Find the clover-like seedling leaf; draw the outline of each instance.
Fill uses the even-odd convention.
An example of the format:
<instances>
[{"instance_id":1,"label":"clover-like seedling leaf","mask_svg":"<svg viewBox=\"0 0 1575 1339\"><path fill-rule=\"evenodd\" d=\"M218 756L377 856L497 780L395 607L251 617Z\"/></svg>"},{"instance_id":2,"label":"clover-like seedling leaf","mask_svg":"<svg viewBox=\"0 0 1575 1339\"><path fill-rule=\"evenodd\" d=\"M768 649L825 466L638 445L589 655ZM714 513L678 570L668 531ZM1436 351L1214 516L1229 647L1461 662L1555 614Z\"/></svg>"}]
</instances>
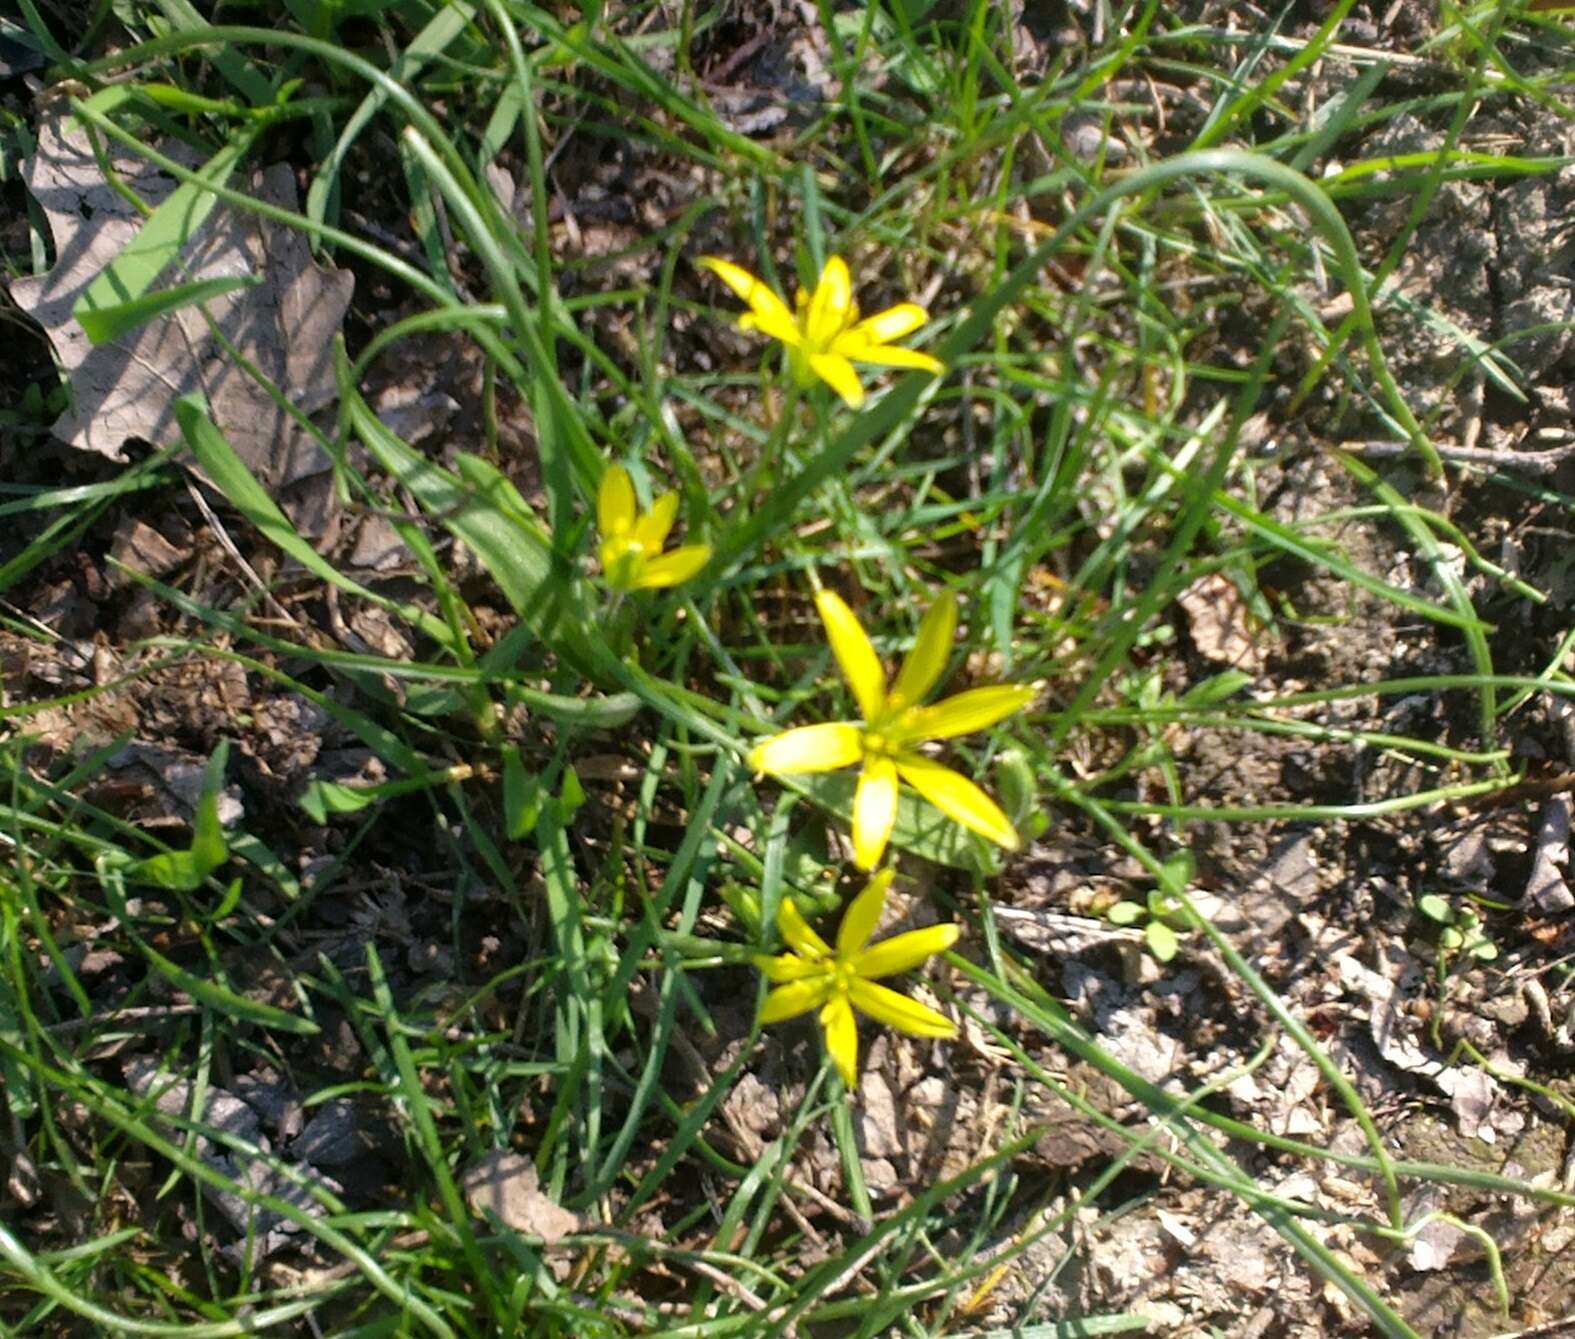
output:
<instances>
[{"instance_id":1,"label":"clover-like seedling leaf","mask_svg":"<svg viewBox=\"0 0 1575 1339\"><path fill-rule=\"evenodd\" d=\"M1177 934L1161 920L1153 919L1148 922L1144 932L1146 945L1156 960L1166 964L1174 958L1179 949L1179 940Z\"/></svg>"}]
</instances>

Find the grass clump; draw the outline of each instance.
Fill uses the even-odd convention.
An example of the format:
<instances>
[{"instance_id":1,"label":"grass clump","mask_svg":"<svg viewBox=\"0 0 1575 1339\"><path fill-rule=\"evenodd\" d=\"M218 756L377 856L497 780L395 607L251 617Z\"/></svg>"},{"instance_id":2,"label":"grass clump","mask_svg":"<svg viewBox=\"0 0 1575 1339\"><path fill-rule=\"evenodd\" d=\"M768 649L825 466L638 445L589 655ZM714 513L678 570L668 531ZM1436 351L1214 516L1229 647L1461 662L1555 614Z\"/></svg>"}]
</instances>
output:
<instances>
[{"instance_id":1,"label":"grass clump","mask_svg":"<svg viewBox=\"0 0 1575 1339\"><path fill-rule=\"evenodd\" d=\"M25 527L0 564L0 590L39 593L81 542L148 516L184 516L190 551L162 567L102 544L119 601L144 613L96 673L8 697L0 914L0 1044L14 1213L0 1231L0 1317L14 1332L693 1335L1112 1332L1245 1317L1183 1314L1158 1277L1126 1289L1104 1276L1101 1247L1153 1212L1234 1215L1264 1258L1318 1289L1331 1324L1421 1332L1396 1260L1442 1221L1483 1246L1496 1308L1518 1303L1479 1205L1572 1206L1553 1180L1408 1154L1398 1107L1441 1103L1467 1071L1557 1097L1556 1077L1431 1032L1432 1053L1384 1049L1412 908L1379 905L1355 856L1300 922L1327 951L1243 919L1230 844L1262 828L1324 841L1512 790L1521 716L1571 691L1558 638L1507 647L1494 631L1547 601L1539 581L1497 559L1455 505L1475 481L1441 441L1452 411L1388 337L1390 274L1451 182L1535 180L1555 159L1461 148L1475 115L1559 98L1550 75L1503 76L1504 52L1551 36L1531 14L1441 20L1426 49L1448 91L1401 100L1342 39L1343 4L1316 28L1254 38L1135 5L1071 36L997 4L828 6L752 38L734 7L489 4L293 5L278 30L211 22L193 10L120 5L71 44L34 6L18 30L99 142L146 158L199 202L176 243L217 203L296 229L362 293L332 351L337 408L312 416L266 385L320 455L342 537L306 531L208 396L179 397L158 453L87 484L21 482L0 505ZM177 246L126 250L92 315L107 336L223 294L177 281ZM1504 352L1462 332L1422 300L1457 363L1444 378L1535 389ZM412 368L472 431L408 428L384 390ZM1442 126L1426 153L1363 158L1373 128L1424 115ZM12 601L6 643L62 664L71 639ZM244 170L281 157L300 169L300 208L258 199ZM1546 994L1570 988L1533 936L1517 959ZM1365 982L1367 1035L1324 1005ZM1462 938L1437 973L1501 970ZM125 779L160 719L163 775ZM1363 202L1407 210L1384 252ZM63 244L39 224L18 273ZM708 274L748 305L743 340ZM351 531L383 541L391 564L365 563ZM1335 1174L1357 1188L1339 1205L1311 1188ZM903 994L875 982L937 959ZM1319 1103L1275 1107L1292 1074ZM820 1029L762 1027L815 1010Z\"/></svg>"}]
</instances>

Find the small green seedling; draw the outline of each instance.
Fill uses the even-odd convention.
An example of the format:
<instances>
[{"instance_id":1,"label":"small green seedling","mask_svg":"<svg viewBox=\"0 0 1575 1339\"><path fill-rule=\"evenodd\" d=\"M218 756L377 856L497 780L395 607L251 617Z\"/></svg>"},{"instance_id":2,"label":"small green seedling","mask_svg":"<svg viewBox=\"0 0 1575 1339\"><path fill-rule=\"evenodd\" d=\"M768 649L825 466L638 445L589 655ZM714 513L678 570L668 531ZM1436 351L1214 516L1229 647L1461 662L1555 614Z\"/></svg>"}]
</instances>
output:
<instances>
[{"instance_id":1,"label":"small green seedling","mask_svg":"<svg viewBox=\"0 0 1575 1339\"><path fill-rule=\"evenodd\" d=\"M1168 964L1179 951L1179 935L1194 928L1191 918L1179 895L1190 883L1195 868L1189 852L1178 852L1167 861L1162 869L1158 886L1149 891L1144 902L1122 900L1109 907L1104 914L1111 923L1120 926L1134 926L1142 922L1145 946L1157 961Z\"/></svg>"},{"instance_id":2,"label":"small green seedling","mask_svg":"<svg viewBox=\"0 0 1575 1339\"><path fill-rule=\"evenodd\" d=\"M125 869L127 882L147 884L173 891L192 892L202 887L210 876L229 860L229 847L218 815L218 799L222 789L228 753L228 741L221 741L210 758L201 794L196 805L191 846L184 850L169 851L134 862Z\"/></svg>"},{"instance_id":3,"label":"small green seedling","mask_svg":"<svg viewBox=\"0 0 1575 1339\"><path fill-rule=\"evenodd\" d=\"M1437 970L1440 981L1446 976L1453 961L1459 957L1483 962L1491 961L1498 956L1499 950L1486 933L1479 913L1472 905L1457 908L1446 898L1437 894L1427 894L1418 899L1418 911L1441 927L1438 940Z\"/></svg>"}]
</instances>

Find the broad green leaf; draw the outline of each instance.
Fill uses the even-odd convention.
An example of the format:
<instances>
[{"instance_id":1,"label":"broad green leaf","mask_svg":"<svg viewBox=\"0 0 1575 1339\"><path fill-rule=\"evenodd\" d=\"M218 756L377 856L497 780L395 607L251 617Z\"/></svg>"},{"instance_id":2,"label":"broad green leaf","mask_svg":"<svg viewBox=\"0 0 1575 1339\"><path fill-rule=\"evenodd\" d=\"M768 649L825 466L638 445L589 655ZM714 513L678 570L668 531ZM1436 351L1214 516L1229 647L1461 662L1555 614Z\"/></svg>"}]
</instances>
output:
<instances>
[{"instance_id":1,"label":"broad green leaf","mask_svg":"<svg viewBox=\"0 0 1575 1339\"><path fill-rule=\"evenodd\" d=\"M1182 706L1197 708L1215 705L1233 696L1253 681L1253 676L1239 669L1230 669L1195 684L1179 699Z\"/></svg>"},{"instance_id":2,"label":"broad green leaf","mask_svg":"<svg viewBox=\"0 0 1575 1339\"><path fill-rule=\"evenodd\" d=\"M383 800L444 785L469 774L468 767L456 775L456 769L441 769L367 786L356 786L330 781L315 781L309 784L298 801L301 807L315 822L326 823L331 816L355 813Z\"/></svg>"},{"instance_id":3,"label":"broad green leaf","mask_svg":"<svg viewBox=\"0 0 1575 1339\"><path fill-rule=\"evenodd\" d=\"M355 787L336 782L317 780L307 786L298 801L301 808L315 823L326 824L331 817L356 813L378 802L382 797L375 787Z\"/></svg>"},{"instance_id":4,"label":"broad green leaf","mask_svg":"<svg viewBox=\"0 0 1575 1339\"><path fill-rule=\"evenodd\" d=\"M1144 929L1145 939L1150 952L1160 963L1167 963L1174 958L1179 948L1179 942L1176 933L1161 920L1150 920Z\"/></svg>"}]
</instances>

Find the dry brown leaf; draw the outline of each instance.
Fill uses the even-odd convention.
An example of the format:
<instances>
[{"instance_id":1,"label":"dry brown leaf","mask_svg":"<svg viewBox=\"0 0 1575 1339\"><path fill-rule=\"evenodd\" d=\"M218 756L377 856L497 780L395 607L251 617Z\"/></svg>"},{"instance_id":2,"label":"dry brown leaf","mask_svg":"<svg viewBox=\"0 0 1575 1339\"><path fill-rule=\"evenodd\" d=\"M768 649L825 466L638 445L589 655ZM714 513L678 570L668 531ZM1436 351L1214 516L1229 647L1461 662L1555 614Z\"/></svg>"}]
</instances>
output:
<instances>
[{"instance_id":1,"label":"dry brown leaf","mask_svg":"<svg viewBox=\"0 0 1575 1339\"><path fill-rule=\"evenodd\" d=\"M129 437L165 446L178 435L172 407L178 397L198 390L205 395L214 418L249 468L275 493L295 487L299 525L320 534L328 516L327 456L224 351L198 306L187 307L150 321L122 338L94 347L71 313L82 292L137 234L143 222L135 209L105 181L84 131L59 115L38 125L37 152L25 162L22 178L50 221L58 260L48 274L12 281L11 295L46 331L71 387L73 404L52 426L55 434L72 445L120 461ZM334 399L332 345L349 303L354 280L348 271L322 269L313 263L303 234L220 203L159 285L241 274L261 275L266 282L212 299L204 305L218 330L302 411L309 414ZM119 177L148 205L157 207L177 184L143 160L111 145L107 154ZM293 210L297 198L290 168L280 163L260 173L251 188L258 199ZM162 145L169 158L195 167L194 156L181 145Z\"/></svg>"},{"instance_id":2,"label":"dry brown leaf","mask_svg":"<svg viewBox=\"0 0 1575 1339\"><path fill-rule=\"evenodd\" d=\"M1568 911L1575 903L1575 899L1561 870L1561 865L1567 867L1572 820L1572 802L1569 794L1556 794L1550 798L1543 812L1533 865L1524 896L1524 903L1549 916Z\"/></svg>"},{"instance_id":3,"label":"dry brown leaf","mask_svg":"<svg viewBox=\"0 0 1575 1339\"><path fill-rule=\"evenodd\" d=\"M509 1150L492 1150L473 1165L464 1173L463 1186L472 1209L479 1214L489 1212L505 1225L529 1236L538 1237L548 1246L556 1245L565 1235L580 1229L579 1216L564 1209L540 1190L538 1173L530 1159Z\"/></svg>"},{"instance_id":4,"label":"dry brown leaf","mask_svg":"<svg viewBox=\"0 0 1575 1339\"><path fill-rule=\"evenodd\" d=\"M1234 583L1220 573L1209 573L1196 580L1176 598L1188 618L1191 637L1199 653L1210 660L1248 671L1262 669L1264 654L1255 636L1251 617L1245 601Z\"/></svg>"}]
</instances>

